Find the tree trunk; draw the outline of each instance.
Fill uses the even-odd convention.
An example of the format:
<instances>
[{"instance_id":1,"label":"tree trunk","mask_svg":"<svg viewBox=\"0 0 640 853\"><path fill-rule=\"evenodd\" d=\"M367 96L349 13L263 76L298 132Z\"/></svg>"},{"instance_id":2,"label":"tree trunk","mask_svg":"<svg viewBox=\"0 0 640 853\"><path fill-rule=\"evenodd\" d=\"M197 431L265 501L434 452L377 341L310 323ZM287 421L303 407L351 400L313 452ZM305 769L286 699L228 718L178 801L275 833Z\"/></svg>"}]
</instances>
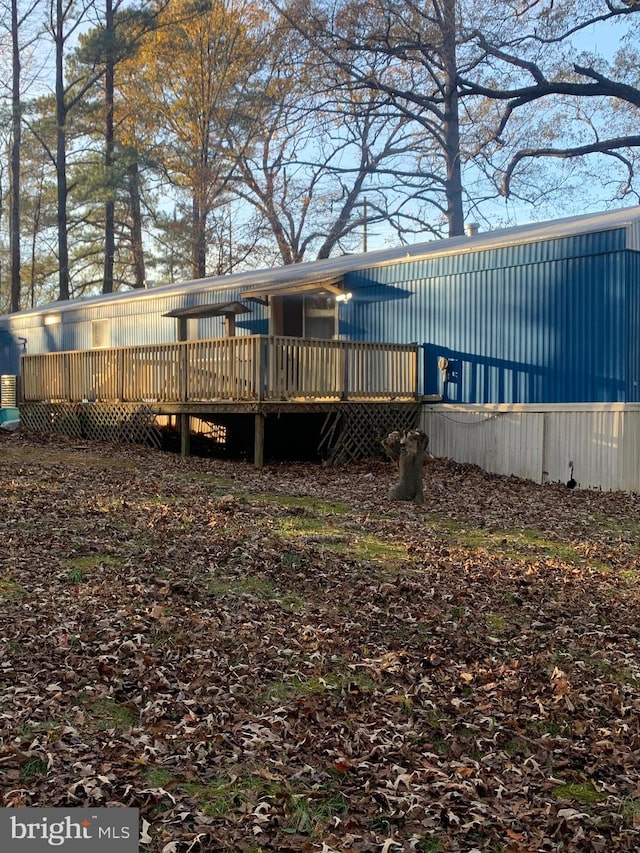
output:
<instances>
[{"instance_id":1,"label":"tree trunk","mask_svg":"<svg viewBox=\"0 0 640 853\"><path fill-rule=\"evenodd\" d=\"M10 312L20 310L21 284L20 206L21 131L22 126L20 85L21 81L21 67L19 37L18 10L18 0L11 1L12 55L12 134L11 157L10 231L9 235L10 245L10 269L11 285Z\"/></svg>"},{"instance_id":2,"label":"tree trunk","mask_svg":"<svg viewBox=\"0 0 640 853\"><path fill-rule=\"evenodd\" d=\"M423 482L423 466L429 439L425 433L419 430L410 430L402 433L395 431L390 433L382 442L383 447L390 458L397 462L399 469L400 479L398 484L391 489L390 497L397 500L412 501L420 504L424 503Z\"/></svg>"},{"instance_id":3,"label":"tree trunk","mask_svg":"<svg viewBox=\"0 0 640 853\"><path fill-rule=\"evenodd\" d=\"M464 230L463 192L460 153L459 99L458 92L456 11L457 0L443 0L442 16L444 90L444 145L446 164L446 176L445 181L447 205L448 237L463 236Z\"/></svg>"},{"instance_id":4,"label":"tree trunk","mask_svg":"<svg viewBox=\"0 0 640 853\"><path fill-rule=\"evenodd\" d=\"M107 187L107 200L105 204L105 248L103 282L102 293L111 293L114 289L115 224L115 212L113 171L114 149L114 46L115 33L113 5L112 0L106 0L105 16L106 44L105 77L105 172Z\"/></svg>"},{"instance_id":5,"label":"tree trunk","mask_svg":"<svg viewBox=\"0 0 640 853\"><path fill-rule=\"evenodd\" d=\"M32 309L36 304L36 295L35 291L36 273L37 239L40 230L40 226L42 210L42 200L44 192L44 163L41 170L37 194L35 198L34 207L31 241L30 276L30 297L29 304Z\"/></svg>"},{"instance_id":6,"label":"tree trunk","mask_svg":"<svg viewBox=\"0 0 640 853\"><path fill-rule=\"evenodd\" d=\"M194 279L200 279L206 277L206 209L202 199L202 194L197 187L192 200L193 219L192 217L192 275Z\"/></svg>"},{"instance_id":7,"label":"tree trunk","mask_svg":"<svg viewBox=\"0 0 640 853\"><path fill-rule=\"evenodd\" d=\"M65 8L62 0L56 0L55 39L56 52L55 63L56 67L55 76L56 110L57 127L56 134L56 163L58 250L59 278L59 300L68 300L70 296L70 287L68 245L67 201L68 196L66 162L66 120L67 112L65 98L64 75L64 46L65 42L64 27Z\"/></svg>"},{"instance_id":8,"label":"tree trunk","mask_svg":"<svg viewBox=\"0 0 640 853\"><path fill-rule=\"evenodd\" d=\"M142 209L140 187L140 179L137 152L132 150L128 153L127 180L129 199L131 253L134 275L134 288L142 288L146 287L146 275L142 231Z\"/></svg>"}]
</instances>

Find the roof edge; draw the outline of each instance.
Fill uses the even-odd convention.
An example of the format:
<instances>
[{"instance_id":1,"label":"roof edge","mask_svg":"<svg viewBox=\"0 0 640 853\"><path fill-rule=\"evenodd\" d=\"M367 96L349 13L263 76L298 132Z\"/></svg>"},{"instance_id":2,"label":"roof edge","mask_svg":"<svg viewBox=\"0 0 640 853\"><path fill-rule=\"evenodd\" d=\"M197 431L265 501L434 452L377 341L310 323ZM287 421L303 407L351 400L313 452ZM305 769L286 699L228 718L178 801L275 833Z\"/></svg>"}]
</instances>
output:
<instances>
[{"instance_id":1,"label":"roof edge","mask_svg":"<svg viewBox=\"0 0 640 853\"><path fill-rule=\"evenodd\" d=\"M596 213L582 214L478 233L472 236L461 236L380 250L274 267L157 286L143 290L117 291L113 293L55 302L7 315L3 318L25 318L55 312L79 310L96 305L122 301L133 302L165 296L179 296L189 293L214 292L236 287L242 299L245 292L281 283L283 289L289 284L298 283L302 285L324 279L339 278L349 272L387 266L399 263L505 247L622 228L628 231L628 248L640 251L640 205Z\"/></svg>"}]
</instances>

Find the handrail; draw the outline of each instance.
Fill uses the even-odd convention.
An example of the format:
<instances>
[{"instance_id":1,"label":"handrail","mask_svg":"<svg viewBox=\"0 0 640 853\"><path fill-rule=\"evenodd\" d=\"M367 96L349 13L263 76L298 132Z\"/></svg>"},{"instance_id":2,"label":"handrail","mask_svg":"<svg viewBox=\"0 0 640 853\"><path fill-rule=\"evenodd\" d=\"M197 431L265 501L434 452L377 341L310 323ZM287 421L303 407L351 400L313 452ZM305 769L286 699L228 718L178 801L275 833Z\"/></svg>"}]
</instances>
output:
<instances>
[{"instance_id":1,"label":"handrail","mask_svg":"<svg viewBox=\"0 0 640 853\"><path fill-rule=\"evenodd\" d=\"M22 401L105 401L202 402L222 400L237 401L387 399L415 398L417 394L418 345L296 338L281 336L247 335L243 336L104 349L71 351L21 356Z\"/></svg>"}]
</instances>

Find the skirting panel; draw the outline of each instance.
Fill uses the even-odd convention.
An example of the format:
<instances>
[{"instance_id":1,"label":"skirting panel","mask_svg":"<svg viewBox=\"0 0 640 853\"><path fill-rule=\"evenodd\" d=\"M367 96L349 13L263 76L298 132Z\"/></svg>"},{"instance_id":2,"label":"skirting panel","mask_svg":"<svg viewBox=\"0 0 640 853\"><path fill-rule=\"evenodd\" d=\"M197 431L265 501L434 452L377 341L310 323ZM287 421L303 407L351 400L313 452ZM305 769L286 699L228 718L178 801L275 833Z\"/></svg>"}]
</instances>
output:
<instances>
[{"instance_id":1,"label":"skirting panel","mask_svg":"<svg viewBox=\"0 0 640 853\"><path fill-rule=\"evenodd\" d=\"M382 454L381 441L392 431L416 428L420 417L420 404L365 403L359 404L339 404L337 410L328 414L318 450L325 456L326 463L339 465Z\"/></svg>"},{"instance_id":2,"label":"skirting panel","mask_svg":"<svg viewBox=\"0 0 640 853\"><path fill-rule=\"evenodd\" d=\"M86 438L120 443L145 444L157 447L161 447L161 435L154 415L145 405L120 403L116 404L86 403L21 403L20 408L21 424L27 429L37 432L56 433L79 438Z\"/></svg>"},{"instance_id":3,"label":"skirting panel","mask_svg":"<svg viewBox=\"0 0 640 853\"><path fill-rule=\"evenodd\" d=\"M521 477L540 483L575 481L579 487L607 490L640 491L640 404L610 404L488 405L467 405L434 404L423 407L422 427L430 437L429 449L434 456L475 464L490 472Z\"/></svg>"}]
</instances>

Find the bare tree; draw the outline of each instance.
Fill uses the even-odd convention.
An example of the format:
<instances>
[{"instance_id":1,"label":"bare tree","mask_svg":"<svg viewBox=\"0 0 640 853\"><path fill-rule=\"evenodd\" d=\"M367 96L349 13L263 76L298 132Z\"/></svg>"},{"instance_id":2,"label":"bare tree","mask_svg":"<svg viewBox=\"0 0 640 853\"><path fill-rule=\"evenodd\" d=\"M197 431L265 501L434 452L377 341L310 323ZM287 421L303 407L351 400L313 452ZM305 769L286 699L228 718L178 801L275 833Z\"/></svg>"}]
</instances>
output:
<instances>
[{"instance_id":1,"label":"bare tree","mask_svg":"<svg viewBox=\"0 0 640 853\"><path fill-rule=\"evenodd\" d=\"M633 130L638 121L634 109L640 107L639 56L635 41L631 36L640 23L640 2L634 0L600 0L580 6L561 0L548 9L535 0L520 17L519 26L502 43L492 42L476 30L474 37L494 69L493 80L462 76L460 86L462 96L479 96L503 103L505 107L497 131L497 140L501 141L512 122L524 112L530 113L537 103L562 127L561 142L550 137L549 144L531 144L510 152L503 170L501 192L506 196L512 195L514 179L527 161L548 159L571 160L595 154L608 156L627 172L618 195L624 195L632 186L635 169L633 149L640 148L640 136ZM613 62L591 50L582 49L582 57L576 45L584 34L613 23L628 24L629 41L621 43ZM584 106L587 101L597 101L597 115L587 116Z\"/></svg>"},{"instance_id":2,"label":"bare tree","mask_svg":"<svg viewBox=\"0 0 640 853\"><path fill-rule=\"evenodd\" d=\"M10 206L9 229L10 253L10 311L19 311L21 300L21 158L23 114L22 75L23 70L22 55L38 38L38 33L33 24L34 14L40 4L40 0L32 0L22 7L18 0L8 0L8 22L11 41L11 140L10 163Z\"/></svg>"},{"instance_id":3,"label":"bare tree","mask_svg":"<svg viewBox=\"0 0 640 853\"><path fill-rule=\"evenodd\" d=\"M313 6L309 3L278 4L277 8L290 24L301 32L327 60L337 66L356 88L377 92L386 104L407 121L419 125L424 140L414 177L421 179L432 190L428 200L438 215L446 219L449 237L464 234L464 193L462 172L466 143L462 136L473 127L473 147L477 148L487 134L479 129L481 112L471 98L463 110L460 98L459 79L461 74L472 71L478 59L477 45L468 36L458 0L429 0L425 3L378 0L364 3L359 0L343 0L335 4Z\"/></svg>"},{"instance_id":4,"label":"bare tree","mask_svg":"<svg viewBox=\"0 0 640 853\"><path fill-rule=\"evenodd\" d=\"M67 171L67 126L69 114L80 102L98 78L98 73L80 76L67 80L65 76L65 61L69 44L88 17L89 12L92 8L95 0L50 0L48 20L46 26L48 32L53 42L55 51L55 100L56 134L55 151L48 149L56 171L57 199L57 221L59 284L59 298L64 301L70 297L70 281L67 207L69 191Z\"/></svg>"},{"instance_id":5,"label":"bare tree","mask_svg":"<svg viewBox=\"0 0 640 853\"><path fill-rule=\"evenodd\" d=\"M396 222L401 212L394 180L384 182L383 171L392 172L392 164L411 151L412 136L401 117L386 114L374 92L356 102L336 94L330 101L324 93L321 99L292 90L262 111L260 120L253 122L254 130L248 144L237 138L237 179L233 185L234 194L255 207L264 223L266 234L276 240L281 263L300 262L311 254L318 258L327 258L338 248L344 251L361 242L363 230L381 222ZM368 200L366 210L362 200L366 192Z\"/></svg>"}]
</instances>

